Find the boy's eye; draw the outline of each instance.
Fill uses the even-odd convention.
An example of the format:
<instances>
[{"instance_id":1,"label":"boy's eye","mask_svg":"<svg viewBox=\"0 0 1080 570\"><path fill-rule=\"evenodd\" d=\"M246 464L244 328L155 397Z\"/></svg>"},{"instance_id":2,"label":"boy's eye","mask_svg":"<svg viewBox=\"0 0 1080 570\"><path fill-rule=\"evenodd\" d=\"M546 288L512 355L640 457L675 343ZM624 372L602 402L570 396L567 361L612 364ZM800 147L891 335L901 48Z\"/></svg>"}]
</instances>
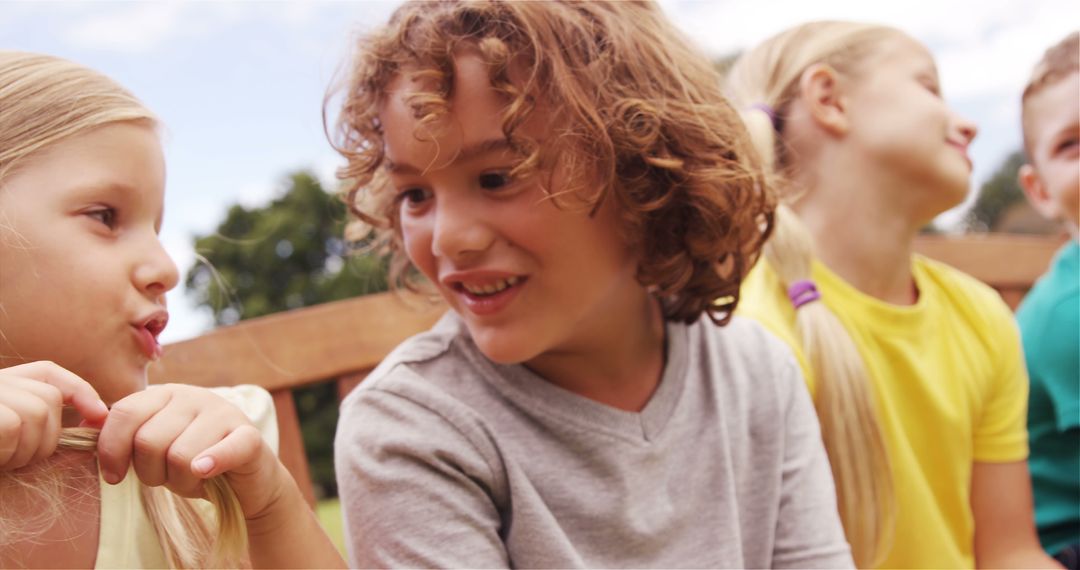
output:
<instances>
[{"instance_id":1,"label":"boy's eye","mask_svg":"<svg viewBox=\"0 0 1080 570\"><path fill-rule=\"evenodd\" d=\"M480 187L487 190L492 190L504 187L511 183L511 178L507 172L491 172L482 174L478 178L478 182Z\"/></svg>"},{"instance_id":2,"label":"boy's eye","mask_svg":"<svg viewBox=\"0 0 1080 570\"><path fill-rule=\"evenodd\" d=\"M410 207L415 207L421 205L431 197L431 193L425 189L419 188L408 188L398 193L396 199L399 203L403 203Z\"/></svg>"},{"instance_id":3,"label":"boy's eye","mask_svg":"<svg viewBox=\"0 0 1080 570\"><path fill-rule=\"evenodd\" d=\"M111 229L115 229L117 214L115 208L109 207L104 207L87 212L86 215L98 221L108 228Z\"/></svg>"}]
</instances>

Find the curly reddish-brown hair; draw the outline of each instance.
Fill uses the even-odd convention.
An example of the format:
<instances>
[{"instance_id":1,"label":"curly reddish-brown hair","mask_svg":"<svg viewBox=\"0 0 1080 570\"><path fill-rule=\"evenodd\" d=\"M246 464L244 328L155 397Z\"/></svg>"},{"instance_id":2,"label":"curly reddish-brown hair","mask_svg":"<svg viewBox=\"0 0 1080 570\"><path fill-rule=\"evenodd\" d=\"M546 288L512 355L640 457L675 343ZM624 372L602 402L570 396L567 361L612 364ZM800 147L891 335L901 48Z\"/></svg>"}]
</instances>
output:
<instances>
[{"instance_id":1,"label":"curly reddish-brown hair","mask_svg":"<svg viewBox=\"0 0 1080 570\"><path fill-rule=\"evenodd\" d=\"M343 103L331 141L348 162L339 172L350 208L392 252L392 280L414 289L409 262L404 252L398 217L384 167L384 140L379 116L388 83L402 72L433 88L413 95L409 101L420 130L436 124L451 111L455 52L465 45L475 49L485 61L492 85L507 102L499 120L509 144L521 155L513 176L548 171L556 161L576 174L569 179L590 181L568 193L591 211L610 196L618 204L624 237L640 256L637 279L662 299L666 318L691 323L704 312L716 323L727 323L739 299L739 287L771 231L775 204L740 118L721 94L720 78L708 60L692 48L652 2L558 2L470 1L408 3L397 10L386 26L361 39L342 91ZM538 142L518 131L540 101L556 113L557 134ZM563 204L567 192L553 196Z\"/></svg>"}]
</instances>

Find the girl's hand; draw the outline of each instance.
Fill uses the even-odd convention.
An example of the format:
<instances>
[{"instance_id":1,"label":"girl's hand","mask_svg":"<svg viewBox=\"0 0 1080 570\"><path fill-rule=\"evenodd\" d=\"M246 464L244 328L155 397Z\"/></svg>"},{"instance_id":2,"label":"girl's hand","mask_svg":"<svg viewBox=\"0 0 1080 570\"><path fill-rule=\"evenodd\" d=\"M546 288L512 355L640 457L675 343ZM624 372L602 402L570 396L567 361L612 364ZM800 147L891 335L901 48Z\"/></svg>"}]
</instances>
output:
<instances>
[{"instance_id":1,"label":"girl's hand","mask_svg":"<svg viewBox=\"0 0 1080 570\"><path fill-rule=\"evenodd\" d=\"M138 478L148 486L163 486L184 497L204 497L203 480L225 472L248 520L259 517L278 500L292 480L270 448L242 411L207 389L188 385L169 384L154 387L131 395L117 402L108 414L98 440L98 453L103 477L111 485L122 481L132 464Z\"/></svg>"},{"instance_id":2,"label":"girl's hand","mask_svg":"<svg viewBox=\"0 0 1080 570\"><path fill-rule=\"evenodd\" d=\"M80 377L52 362L37 361L16 366L0 369L0 471L14 470L51 456L56 450L61 427L62 409L65 405L73 406L86 424L97 425L105 419L108 409L92 386Z\"/></svg>"}]
</instances>

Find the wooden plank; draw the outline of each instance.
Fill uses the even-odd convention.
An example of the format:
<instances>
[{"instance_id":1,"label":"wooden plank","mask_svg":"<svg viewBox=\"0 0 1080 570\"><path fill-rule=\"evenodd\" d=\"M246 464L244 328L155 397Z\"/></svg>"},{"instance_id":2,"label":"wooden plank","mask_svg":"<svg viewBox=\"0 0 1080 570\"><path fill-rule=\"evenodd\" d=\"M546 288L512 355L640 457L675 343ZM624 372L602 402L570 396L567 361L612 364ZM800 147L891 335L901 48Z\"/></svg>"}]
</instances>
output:
<instances>
[{"instance_id":1,"label":"wooden plank","mask_svg":"<svg viewBox=\"0 0 1080 570\"><path fill-rule=\"evenodd\" d=\"M1064 241L1062 237L1031 236L1011 234L977 234L960 236L921 236L915 240L915 248L917 252L955 267L1000 290L1009 289L1018 289L1026 292L1037 278L1047 270L1053 255Z\"/></svg>"},{"instance_id":2,"label":"wooden plank","mask_svg":"<svg viewBox=\"0 0 1080 570\"><path fill-rule=\"evenodd\" d=\"M163 357L149 368L151 383L182 382L205 386L228 386L247 383L257 384L271 391L322 381L347 373L372 368L394 347L410 336L429 329L445 310L445 306L411 296L383 293L296 310L245 321L233 326L219 328L194 339L165 346Z\"/></svg>"},{"instance_id":3,"label":"wooden plank","mask_svg":"<svg viewBox=\"0 0 1080 570\"><path fill-rule=\"evenodd\" d=\"M294 401L291 390L278 390L272 393L276 411L279 430L279 458L284 466L289 470L309 505L314 509L316 502L315 495Z\"/></svg>"},{"instance_id":4,"label":"wooden plank","mask_svg":"<svg viewBox=\"0 0 1080 570\"><path fill-rule=\"evenodd\" d=\"M341 401L371 372L368 370L342 375L337 381L338 400Z\"/></svg>"},{"instance_id":5,"label":"wooden plank","mask_svg":"<svg viewBox=\"0 0 1080 570\"><path fill-rule=\"evenodd\" d=\"M1029 290L1027 289L1010 288L1010 289L999 290L999 292L1008 306L1015 311Z\"/></svg>"}]
</instances>

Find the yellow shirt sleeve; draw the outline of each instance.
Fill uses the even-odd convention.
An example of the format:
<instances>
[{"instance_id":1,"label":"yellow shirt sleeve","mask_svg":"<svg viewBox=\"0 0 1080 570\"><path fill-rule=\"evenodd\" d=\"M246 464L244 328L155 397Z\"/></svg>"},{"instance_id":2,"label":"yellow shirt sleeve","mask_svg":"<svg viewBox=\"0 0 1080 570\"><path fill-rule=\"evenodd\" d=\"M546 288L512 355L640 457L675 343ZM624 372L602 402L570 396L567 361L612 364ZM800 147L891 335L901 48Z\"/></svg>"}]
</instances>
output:
<instances>
[{"instance_id":1,"label":"yellow shirt sleeve","mask_svg":"<svg viewBox=\"0 0 1080 570\"><path fill-rule=\"evenodd\" d=\"M995 368L998 372L994 377L974 433L974 460L982 462L1010 462L1024 460L1028 455L1028 439L1026 426L1029 385L1018 328L1009 312L1000 319L1000 326L994 327L999 345L996 354L999 360Z\"/></svg>"}]
</instances>

